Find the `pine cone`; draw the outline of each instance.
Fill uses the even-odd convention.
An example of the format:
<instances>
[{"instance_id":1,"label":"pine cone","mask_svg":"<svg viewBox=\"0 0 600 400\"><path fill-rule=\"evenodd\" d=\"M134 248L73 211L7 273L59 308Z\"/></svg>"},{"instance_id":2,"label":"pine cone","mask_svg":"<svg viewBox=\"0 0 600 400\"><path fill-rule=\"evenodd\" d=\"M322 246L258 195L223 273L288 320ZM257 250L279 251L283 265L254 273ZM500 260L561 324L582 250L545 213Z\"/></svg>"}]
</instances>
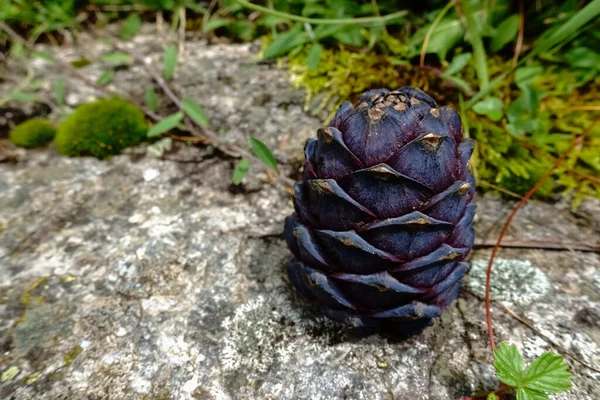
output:
<instances>
[{"instance_id":1,"label":"pine cone","mask_svg":"<svg viewBox=\"0 0 600 400\"><path fill-rule=\"evenodd\" d=\"M473 223L475 205L471 204L475 188L474 179L467 166L473 149L473 141L463 138L460 117L452 108L438 106L434 100L417 88L405 87L394 91L374 90L365 93L354 108L349 102L343 104L328 127L318 130L317 139L309 139L305 148L304 178L295 185L295 213L285 219L285 238L295 258L288 266L289 278L303 296L316 305L330 318L356 326L390 327L399 332L413 332L425 328L458 296L464 275L469 271L469 265L465 260L473 245L474 238Z\"/></svg>"}]
</instances>

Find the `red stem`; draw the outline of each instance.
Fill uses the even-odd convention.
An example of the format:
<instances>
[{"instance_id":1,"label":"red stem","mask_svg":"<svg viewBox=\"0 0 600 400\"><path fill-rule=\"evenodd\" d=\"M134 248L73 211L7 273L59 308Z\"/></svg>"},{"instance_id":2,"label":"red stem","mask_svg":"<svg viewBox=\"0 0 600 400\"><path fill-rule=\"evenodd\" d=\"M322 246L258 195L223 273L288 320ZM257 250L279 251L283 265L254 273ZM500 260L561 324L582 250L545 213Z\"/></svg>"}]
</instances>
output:
<instances>
[{"instance_id":1,"label":"red stem","mask_svg":"<svg viewBox=\"0 0 600 400\"><path fill-rule=\"evenodd\" d=\"M541 177L530 191L519 201L510 214L504 224L494 247L487 267L486 280L485 306L486 310L486 319L491 350L492 350L492 356L496 346L495 344L494 333L491 314L491 301L490 297L491 289L491 276L493 261L500 247L503 238L513 218L517 212L531 197L567 158L570 152L584 140L596 123L600 122L600 117L599 115L583 133L572 141L569 147L559 158L555 160L554 165Z\"/></svg>"}]
</instances>

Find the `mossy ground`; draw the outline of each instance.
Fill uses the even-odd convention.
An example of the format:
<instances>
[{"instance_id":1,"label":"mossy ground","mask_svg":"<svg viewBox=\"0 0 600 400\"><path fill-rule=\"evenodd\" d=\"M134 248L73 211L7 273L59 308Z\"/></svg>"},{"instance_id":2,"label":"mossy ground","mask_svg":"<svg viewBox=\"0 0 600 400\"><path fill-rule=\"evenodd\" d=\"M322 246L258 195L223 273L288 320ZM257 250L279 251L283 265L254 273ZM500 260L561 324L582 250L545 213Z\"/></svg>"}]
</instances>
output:
<instances>
[{"instance_id":1,"label":"mossy ground","mask_svg":"<svg viewBox=\"0 0 600 400\"><path fill-rule=\"evenodd\" d=\"M127 101L120 99L103 99L78 107L60 126L54 142L60 153L69 156L91 156L102 159L118 154L124 149L138 144L145 140L147 128L143 112Z\"/></svg>"},{"instance_id":2,"label":"mossy ground","mask_svg":"<svg viewBox=\"0 0 600 400\"><path fill-rule=\"evenodd\" d=\"M54 139L56 132L56 128L52 122L44 119L32 119L15 126L10 133L10 139L12 143L20 147L27 148L34 148L46 146L48 144Z\"/></svg>"},{"instance_id":3,"label":"mossy ground","mask_svg":"<svg viewBox=\"0 0 600 400\"><path fill-rule=\"evenodd\" d=\"M579 110L573 106L592 104L600 92L600 77L588 82L584 85L580 85L576 74L570 70L547 67L531 82L538 96L538 107L534 114L526 117L537 120L538 128L534 132L517 135L510 133L508 116L511 104L517 101L522 92L509 80L493 94L503 101L506 113L500 121L494 121L470 110L461 112L464 125L469 130L465 133L476 140L476 148L471 164L482 189L489 190L493 185L520 195L527 193L567 147L574 138L592 124L595 116L592 112ZM288 66L293 86L306 90L306 109L320 116L324 123L330 120L337 107L345 100L355 101L364 91L375 88L397 88L403 86L415 86L424 90L440 103L461 110L460 97L469 98L435 69L395 63L393 58L370 53L354 52L342 48L323 50L320 62L314 70L306 66L307 50L288 57ZM537 198L551 199L558 193L572 197L574 207L587 195L600 197L600 182L592 178L600 173L600 125L596 125L582 145L575 150L564 165L558 168L551 180L542 186L536 195ZM510 68L510 61L495 56L489 58L489 74L494 76ZM475 71L466 67L461 78L474 87L478 86ZM266 37L265 44L271 40Z\"/></svg>"}]
</instances>

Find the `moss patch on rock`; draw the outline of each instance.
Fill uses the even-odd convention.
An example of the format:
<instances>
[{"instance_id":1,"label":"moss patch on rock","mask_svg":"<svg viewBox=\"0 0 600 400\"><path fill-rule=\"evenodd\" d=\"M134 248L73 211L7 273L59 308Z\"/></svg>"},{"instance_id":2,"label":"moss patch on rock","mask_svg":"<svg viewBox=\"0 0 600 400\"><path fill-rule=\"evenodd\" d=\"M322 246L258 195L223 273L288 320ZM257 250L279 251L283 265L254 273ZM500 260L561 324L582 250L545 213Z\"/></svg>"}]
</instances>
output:
<instances>
[{"instance_id":1,"label":"moss patch on rock","mask_svg":"<svg viewBox=\"0 0 600 400\"><path fill-rule=\"evenodd\" d=\"M54 143L61 154L69 156L91 156L102 159L118 154L124 149L138 144L145 140L147 128L143 112L132 104L122 99L102 99L79 107L59 127Z\"/></svg>"},{"instance_id":2,"label":"moss patch on rock","mask_svg":"<svg viewBox=\"0 0 600 400\"><path fill-rule=\"evenodd\" d=\"M32 119L15 126L10 133L10 140L17 146L25 148L31 148L42 147L51 142L54 138L56 133L56 129L53 123L44 119Z\"/></svg>"}]
</instances>

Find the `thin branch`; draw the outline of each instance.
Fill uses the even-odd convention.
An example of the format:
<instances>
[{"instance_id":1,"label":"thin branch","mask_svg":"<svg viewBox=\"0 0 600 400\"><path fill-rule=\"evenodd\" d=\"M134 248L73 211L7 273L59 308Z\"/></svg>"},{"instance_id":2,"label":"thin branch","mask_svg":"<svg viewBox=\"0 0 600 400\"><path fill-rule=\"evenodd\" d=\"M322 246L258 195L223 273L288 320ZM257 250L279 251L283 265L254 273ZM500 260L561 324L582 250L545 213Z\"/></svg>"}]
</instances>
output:
<instances>
[{"instance_id":1,"label":"thin branch","mask_svg":"<svg viewBox=\"0 0 600 400\"><path fill-rule=\"evenodd\" d=\"M244 7L249 9L267 14L281 17L290 20L304 23L315 24L340 24L342 25L357 24L384 23L397 18L403 17L409 13L405 10L396 12L380 17L369 17L347 18L331 19L309 18L278 11L254 4L246 0L234 0L235 2Z\"/></svg>"},{"instance_id":2,"label":"thin branch","mask_svg":"<svg viewBox=\"0 0 600 400\"><path fill-rule=\"evenodd\" d=\"M600 246L591 245L573 242L568 242L544 240L504 240L503 241L500 247L505 248L536 249L564 251L578 251L585 252L600 253ZM474 246L476 248L487 248L494 247L496 243L496 240L476 240Z\"/></svg>"},{"instance_id":3,"label":"thin branch","mask_svg":"<svg viewBox=\"0 0 600 400\"><path fill-rule=\"evenodd\" d=\"M600 122L600 115L592 123L584 132L572 141L570 145L554 163L554 164L538 181L534 186L517 204L514 208L504 224L494 247L487 267L486 278L486 291L485 298L486 320L492 355L495 348L495 343L490 304L491 282L491 277L493 262L496 255L501 245L504 236L514 217L518 211L545 182L554 172L567 158L570 152L576 147L581 144L596 123Z\"/></svg>"}]
</instances>

